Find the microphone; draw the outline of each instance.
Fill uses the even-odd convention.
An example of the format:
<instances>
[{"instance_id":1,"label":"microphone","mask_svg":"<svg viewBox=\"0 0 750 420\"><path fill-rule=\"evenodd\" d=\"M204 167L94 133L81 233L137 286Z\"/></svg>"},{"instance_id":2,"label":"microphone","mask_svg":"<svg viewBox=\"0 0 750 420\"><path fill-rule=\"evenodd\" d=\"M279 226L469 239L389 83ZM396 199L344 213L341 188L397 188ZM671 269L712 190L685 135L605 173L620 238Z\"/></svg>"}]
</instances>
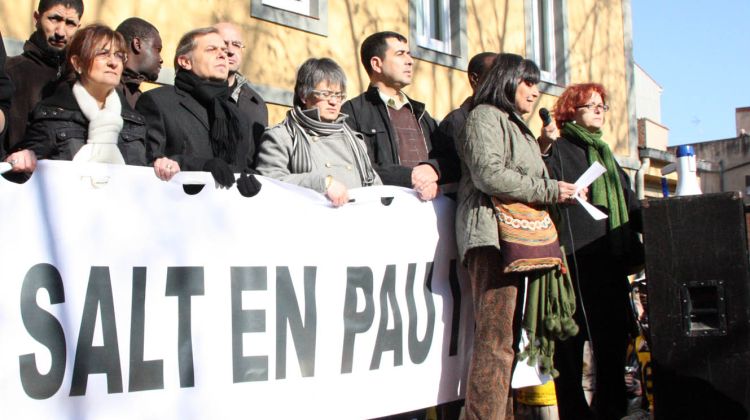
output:
<instances>
[{"instance_id":1,"label":"microphone","mask_svg":"<svg viewBox=\"0 0 750 420\"><path fill-rule=\"evenodd\" d=\"M543 126L544 127L545 127L552 123L552 119L550 113L550 111L546 108L543 107L539 109L539 115L542 120Z\"/></svg>"}]
</instances>

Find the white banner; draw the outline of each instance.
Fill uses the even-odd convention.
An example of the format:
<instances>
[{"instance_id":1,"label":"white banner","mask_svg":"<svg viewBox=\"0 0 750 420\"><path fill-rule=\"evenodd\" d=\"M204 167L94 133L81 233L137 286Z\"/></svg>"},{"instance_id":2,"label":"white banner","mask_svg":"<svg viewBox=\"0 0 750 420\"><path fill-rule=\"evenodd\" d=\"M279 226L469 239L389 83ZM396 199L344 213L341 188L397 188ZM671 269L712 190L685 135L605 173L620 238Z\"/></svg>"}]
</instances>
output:
<instances>
[{"instance_id":1,"label":"white banner","mask_svg":"<svg viewBox=\"0 0 750 420\"><path fill-rule=\"evenodd\" d=\"M369 418L426 407L461 397L472 326L469 286L457 274L452 200L442 197L432 202L420 202L408 189L376 187L351 191L356 201L336 210L318 193L262 178L263 190L253 198L242 197L235 188L224 190L208 185L197 195L187 195L180 184L160 182L149 168L102 165L82 166L68 162L42 161L30 181L19 186L0 178L0 405L4 418L133 419L194 419L227 418L290 419L310 418L343 419Z\"/></svg>"}]
</instances>

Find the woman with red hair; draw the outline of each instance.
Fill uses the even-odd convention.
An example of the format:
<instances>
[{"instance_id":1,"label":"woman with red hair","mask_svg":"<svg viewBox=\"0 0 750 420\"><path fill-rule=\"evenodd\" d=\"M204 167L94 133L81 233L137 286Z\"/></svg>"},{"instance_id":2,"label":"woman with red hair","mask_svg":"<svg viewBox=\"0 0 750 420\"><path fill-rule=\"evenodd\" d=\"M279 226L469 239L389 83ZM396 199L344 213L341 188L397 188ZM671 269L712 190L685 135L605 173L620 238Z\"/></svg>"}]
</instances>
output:
<instances>
[{"instance_id":1,"label":"woman with red hair","mask_svg":"<svg viewBox=\"0 0 750 420\"><path fill-rule=\"evenodd\" d=\"M640 230L639 204L629 185L629 179L618 164L603 135L606 114L609 110L606 91L601 84L592 83L569 86L559 98L552 111L561 135L553 144L540 143L551 178L574 183L590 165L598 161L607 171L590 185L588 201L608 215L607 219L596 221L580 206L563 206L558 232L561 243L565 248L570 271L577 286L578 303L575 318L578 324L587 327L588 332L557 343L554 364L561 374L555 381L560 419L619 419L626 414L626 397L624 375L628 337L633 321L629 307L627 275L633 272L634 265L643 264L642 248L633 228ZM581 384L582 374L583 345L588 339L594 352L595 390L590 408L585 398Z\"/></svg>"}]
</instances>

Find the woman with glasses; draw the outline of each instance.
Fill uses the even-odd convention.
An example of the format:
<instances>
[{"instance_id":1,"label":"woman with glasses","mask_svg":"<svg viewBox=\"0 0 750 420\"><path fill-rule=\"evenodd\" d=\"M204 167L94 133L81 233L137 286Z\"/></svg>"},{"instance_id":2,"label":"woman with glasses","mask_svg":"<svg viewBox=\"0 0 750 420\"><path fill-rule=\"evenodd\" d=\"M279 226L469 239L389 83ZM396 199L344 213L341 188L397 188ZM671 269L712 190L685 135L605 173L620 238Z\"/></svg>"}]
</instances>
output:
<instances>
[{"instance_id":1,"label":"woman with glasses","mask_svg":"<svg viewBox=\"0 0 750 420\"><path fill-rule=\"evenodd\" d=\"M124 64L127 60L126 45L122 35L104 25L94 24L77 31L68 47L66 64L69 80L60 81L52 95L42 100L33 110L24 140L15 147L15 151L6 160L11 163L17 172L33 172L36 158L119 164L146 165L145 145L146 127L144 118L133 110L124 98L115 88L120 82Z\"/></svg>"},{"instance_id":2,"label":"woman with glasses","mask_svg":"<svg viewBox=\"0 0 750 420\"><path fill-rule=\"evenodd\" d=\"M284 121L266 131L261 140L257 169L262 175L310 188L323 194L337 207L349 202L348 189L382 184L370 162L364 142L360 134L355 132L344 122L347 116L339 111L346 96L346 77L340 66L328 58L312 58L304 62L298 71L294 90L293 109L288 112Z\"/></svg>"},{"instance_id":3,"label":"woman with glasses","mask_svg":"<svg viewBox=\"0 0 750 420\"><path fill-rule=\"evenodd\" d=\"M629 179L617 163L611 150L604 138L602 129L608 109L606 91L602 85L593 83L569 86L558 99L552 111L561 135L553 144L540 139L540 147L548 152L544 159L552 178L574 183L590 165L598 161L607 171L589 187L589 201L608 215L607 219L596 221L580 206L565 206L561 212L561 225L557 227L561 244L565 247L571 275L579 287L576 321L582 327L588 325L589 334L583 333L557 344L554 363L561 375L555 380L560 419L585 419L589 418L618 419L626 415L625 369L628 334L634 324L629 307L627 275L635 271L643 260L641 245L633 230L640 230L639 205L629 185ZM593 350L595 389L591 407L587 404L581 384L584 341L590 339Z\"/></svg>"}]
</instances>

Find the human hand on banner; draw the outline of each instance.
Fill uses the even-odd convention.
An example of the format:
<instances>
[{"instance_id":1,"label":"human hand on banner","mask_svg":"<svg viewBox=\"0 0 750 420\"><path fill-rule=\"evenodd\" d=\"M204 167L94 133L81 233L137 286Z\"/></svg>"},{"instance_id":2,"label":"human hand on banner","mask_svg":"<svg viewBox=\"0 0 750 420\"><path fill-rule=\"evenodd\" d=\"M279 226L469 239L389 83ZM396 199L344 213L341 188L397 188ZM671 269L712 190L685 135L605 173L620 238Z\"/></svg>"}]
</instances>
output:
<instances>
[{"instance_id":1,"label":"human hand on banner","mask_svg":"<svg viewBox=\"0 0 750 420\"><path fill-rule=\"evenodd\" d=\"M421 189L416 190L421 201L428 201L432 200L437 197L440 191L439 185L435 182L426 185L426 186Z\"/></svg>"},{"instance_id":2,"label":"human hand on banner","mask_svg":"<svg viewBox=\"0 0 750 420\"><path fill-rule=\"evenodd\" d=\"M155 160L153 165L156 176L160 179L164 181L168 181L176 174L180 172L180 168L179 164L175 161L166 157L162 157Z\"/></svg>"},{"instance_id":3,"label":"human hand on banner","mask_svg":"<svg viewBox=\"0 0 750 420\"><path fill-rule=\"evenodd\" d=\"M332 203L334 207L339 207L347 203L349 200L348 190L344 184L334 179L332 179L329 186L326 191L326 195Z\"/></svg>"},{"instance_id":4,"label":"human hand on banner","mask_svg":"<svg viewBox=\"0 0 750 420\"><path fill-rule=\"evenodd\" d=\"M7 163L7 165L0 166L0 174L11 171L16 172L32 173L36 169L37 161L36 154L29 150L25 149L13 153L8 156L3 163Z\"/></svg>"}]
</instances>

